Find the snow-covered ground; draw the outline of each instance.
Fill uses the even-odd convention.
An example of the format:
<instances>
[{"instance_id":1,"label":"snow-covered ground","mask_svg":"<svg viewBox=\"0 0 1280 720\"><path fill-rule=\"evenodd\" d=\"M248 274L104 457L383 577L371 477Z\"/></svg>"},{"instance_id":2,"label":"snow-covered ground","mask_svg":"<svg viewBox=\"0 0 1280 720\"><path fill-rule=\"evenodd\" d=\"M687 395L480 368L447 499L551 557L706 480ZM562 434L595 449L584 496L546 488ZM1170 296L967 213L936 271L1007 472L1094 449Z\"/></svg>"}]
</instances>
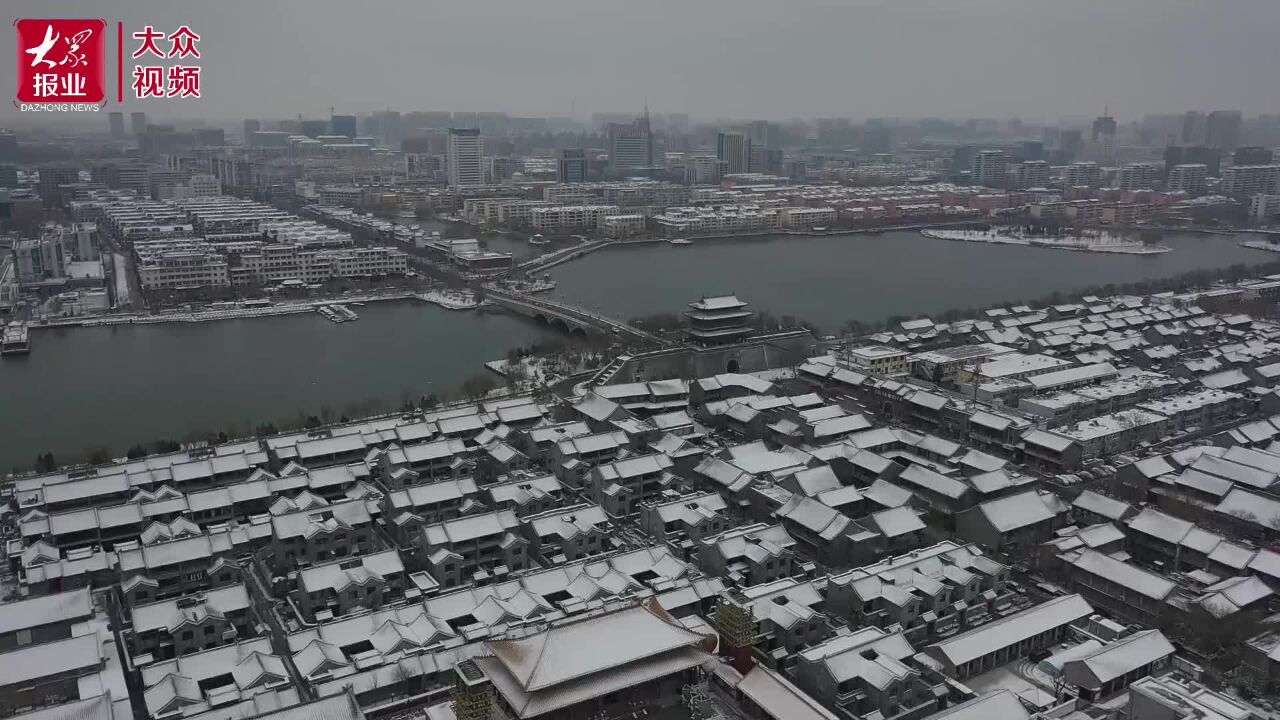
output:
<instances>
[{"instance_id":1,"label":"snow-covered ground","mask_svg":"<svg viewBox=\"0 0 1280 720\"><path fill-rule=\"evenodd\" d=\"M433 303L450 310L465 310L477 308L481 303L477 302L470 290L434 290L418 294L417 297L423 301Z\"/></svg>"},{"instance_id":2,"label":"snow-covered ground","mask_svg":"<svg viewBox=\"0 0 1280 720\"><path fill-rule=\"evenodd\" d=\"M1016 245L1086 252L1145 255L1169 252L1171 248L1158 245L1147 245L1139 241L1130 241L1120 236L1107 233L1098 233L1081 236L1059 237L1028 237L1011 230L950 230L930 229L921 231L922 235L930 238L955 241Z\"/></svg>"},{"instance_id":3,"label":"snow-covered ground","mask_svg":"<svg viewBox=\"0 0 1280 720\"><path fill-rule=\"evenodd\" d=\"M1245 240L1238 243L1242 247L1267 251L1274 252L1280 252L1280 242L1270 242L1266 240Z\"/></svg>"}]
</instances>

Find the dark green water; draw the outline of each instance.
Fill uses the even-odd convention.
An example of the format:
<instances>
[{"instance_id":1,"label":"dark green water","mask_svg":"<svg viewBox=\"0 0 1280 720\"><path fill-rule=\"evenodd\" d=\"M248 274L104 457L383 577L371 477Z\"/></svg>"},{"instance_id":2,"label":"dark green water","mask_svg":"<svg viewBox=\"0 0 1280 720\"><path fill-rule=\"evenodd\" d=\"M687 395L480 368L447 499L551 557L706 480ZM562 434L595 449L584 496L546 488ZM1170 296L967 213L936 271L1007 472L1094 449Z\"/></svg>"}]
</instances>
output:
<instances>
[{"instance_id":1,"label":"dark green water","mask_svg":"<svg viewBox=\"0 0 1280 720\"><path fill-rule=\"evenodd\" d=\"M31 464L39 452L69 459L90 447L104 446L121 455L131 444L165 438L179 440L196 431L238 430L326 408L349 415L373 401L394 407L403 397L454 391L486 361L503 357L510 347L534 343L547 333L525 319L496 314L448 311L420 303L378 303L359 308L360 321L338 325L311 314L207 323L36 330L30 357L0 360L0 468ZM621 318L680 309L703 294L735 292L759 310L806 319L834 332L849 319L870 320L1041 297L1055 291L1173 276L1190 270L1280 260L1280 255L1239 247L1231 236L1168 235L1175 252L1154 256L1117 256L930 240L912 231L875 236L777 237L703 241L684 247L651 244L600 251L552 270L562 297Z\"/></svg>"},{"instance_id":2,"label":"dark green water","mask_svg":"<svg viewBox=\"0 0 1280 720\"><path fill-rule=\"evenodd\" d=\"M390 409L399 405L405 392L412 397L455 392L466 378L484 370L482 363L504 357L509 348L539 341L548 333L527 320L495 313L455 312L418 302L373 303L357 309L361 319L339 325L312 314L188 324L169 324L33 330L31 355L0 360L0 468L31 464L38 453L48 452L67 460L87 448L102 445L121 455L131 444L163 438L181 440L193 431L249 428L299 414L319 414L323 405L338 413L351 413L375 401Z\"/></svg>"},{"instance_id":3,"label":"dark green water","mask_svg":"<svg viewBox=\"0 0 1280 720\"><path fill-rule=\"evenodd\" d=\"M733 292L756 309L809 321L828 331L838 331L848 320L875 321L894 315L911 315L1041 298L1055 291L1065 292L1090 286L1169 277L1193 270L1280 261L1280 254L1238 247L1236 236L1167 234L1164 241L1174 252L1145 256L1127 256L932 240L912 231L895 231L879 235L783 236L695 241L690 247L650 244L605 249L551 270L560 297L624 320L658 312L678 312L702 295Z\"/></svg>"}]
</instances>

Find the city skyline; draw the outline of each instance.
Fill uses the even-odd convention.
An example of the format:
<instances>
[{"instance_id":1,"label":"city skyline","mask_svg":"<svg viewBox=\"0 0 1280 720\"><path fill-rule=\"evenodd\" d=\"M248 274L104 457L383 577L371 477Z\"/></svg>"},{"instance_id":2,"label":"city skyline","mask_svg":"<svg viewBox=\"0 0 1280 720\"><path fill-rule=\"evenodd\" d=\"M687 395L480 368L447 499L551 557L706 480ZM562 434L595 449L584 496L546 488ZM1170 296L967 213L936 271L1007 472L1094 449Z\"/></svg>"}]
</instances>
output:
<instances>
[{"instance_id":1,"label":"city skyline","mask_svg":"<svg viewBox=\"0 0 1280 720\"><path fill-rule=\"evenodd\" d=\"M252 15L144 2L105 12L100 4L79 1L40 3L23 0L13 4L13 17L108 16L129 26L187 24L201 34L205 88L202 100L109 103L109 109L144 110L158 118L192 116L212 118L321 116L387 107L403 110L435 108L509 112L520 115L589 117L592 112L636 111L646 99L653 112L687 112L700 118L883 117L1021 117L1033 122L1097 114L1106 106L1120 120L1193 109L1232 108L1252 115L1280 110L1280 89L1265 82L1265 69L1280 64L1280 51L1266 31L1280 20L1280 5L1262 0L1240 0L1219 4L1142 0L1117 8L1097 0L1061 5L982 0L960 6L931 0L897 4L877 1L671 5L651 4L647 13L628 14L576 0L496 7L491 3L425 8L387 2L360 9L359 22L331 23L344 6L309 3L304 14L296 4L254 5ZM14 78L5 73L0 88L12 95ZM13 34L5 35L6 51L12 53ZM970 37L995 38L978 45Z\"/></svg>"}]
</instances>

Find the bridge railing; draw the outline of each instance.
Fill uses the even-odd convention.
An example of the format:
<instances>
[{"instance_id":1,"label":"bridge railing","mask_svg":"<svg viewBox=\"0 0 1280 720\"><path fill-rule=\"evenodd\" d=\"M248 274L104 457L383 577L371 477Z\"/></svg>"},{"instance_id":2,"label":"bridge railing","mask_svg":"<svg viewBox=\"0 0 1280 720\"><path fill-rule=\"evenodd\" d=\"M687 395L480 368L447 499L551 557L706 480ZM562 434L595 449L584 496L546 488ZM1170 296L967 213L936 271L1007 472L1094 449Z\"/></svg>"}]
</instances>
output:
<instances>
[{"instance_id":1,"label":"bridge railing","mask_svg":"<svg viewBox=\"0 0 1280 720\"><path fill-rule=\"evenodd\" d=\"M575 319L590 320L611 328L615 328L633 335L658 343L662 342L658 337L616 319L589 312L573 305L548 301L519 293L507 291L489 292L492 296L531 307L544 309L561 313Z\"/></svg>"}]
</instances>

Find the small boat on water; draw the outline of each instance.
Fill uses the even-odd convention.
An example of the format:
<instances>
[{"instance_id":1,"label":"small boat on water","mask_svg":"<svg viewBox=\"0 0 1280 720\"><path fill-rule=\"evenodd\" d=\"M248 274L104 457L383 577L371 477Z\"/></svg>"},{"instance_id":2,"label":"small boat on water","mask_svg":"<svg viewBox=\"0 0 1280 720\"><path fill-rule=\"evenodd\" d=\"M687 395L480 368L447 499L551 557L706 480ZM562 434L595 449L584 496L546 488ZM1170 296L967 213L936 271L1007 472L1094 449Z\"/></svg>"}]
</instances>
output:
<instances>
[{"instance_id":1,"label":"small boat on water","mask_svg":"<svg viewBox=\"0 0 1280 720\"><path fill-rule=\"evenodd\" d=\"M535 234L528 240L529 244L536 245L546 245L549 241L544 238L541 234Z\"/></svg>"},{"instance_id":2,"label":"small boat on water","mask_svg":"<svg viewBox=\"0 0 1280 720\"><path fill-rule=\"evenodd\" d=\"M345 316L341 315L328 305L322 305L317 308L317 312L327 319L335 323L339 323L343 322L347 319Z\"/></svg>"},{"instance_id":3,"label":"small boat on water","mask_svg":"<svg viewBox=\"0 0 1280 720\"><path fill-rule=\"evenodd\" d=\"M674 238L667 241L670 244L674 246L681 246L692 245L693 241L688 239L682 238Z\"/></svg>"},{"instance_id":4,"label":"small boat on water","mask_svg":"<svg viewBox=\"0 0 1280 720\"><path fill-rule=\"evenodd\" d=\"M828 229L824 226L817 226L812 229L816 232L826 232Z\"/></svg>"},{"instance_id":5,"label":"small boat on water","mask_svg":"<svg viewBox=\"0 0 1280 720\"><path fill-rule=\"evenodd\" d=\"M2 339L0 339L0 355L7 356L22 355L30 353L29 331L26 324L14 321L8 324L4 329Z\"/></svg>"},{"instance_id":6,"label":"small boat on water","mask_svg":"<svg viewBox=\"0 0 1280 720\"><path fill-rule=\"evenodd\" d=\"M341 304L334 304L329 307L344 320L349 321L359 320L359 315L349 308Z\"/></svg>"}]
</instances>

